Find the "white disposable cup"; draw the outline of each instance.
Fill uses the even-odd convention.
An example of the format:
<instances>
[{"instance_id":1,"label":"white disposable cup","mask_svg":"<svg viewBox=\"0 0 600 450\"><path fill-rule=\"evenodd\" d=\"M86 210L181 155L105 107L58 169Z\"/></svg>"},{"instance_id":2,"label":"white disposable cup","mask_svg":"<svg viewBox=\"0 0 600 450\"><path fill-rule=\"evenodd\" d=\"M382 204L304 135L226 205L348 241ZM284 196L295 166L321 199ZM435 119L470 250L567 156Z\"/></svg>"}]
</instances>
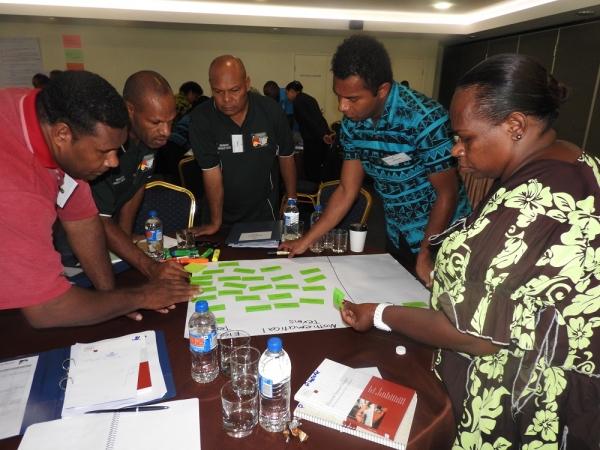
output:
<instances>
[{"instance_id":1,"label":"white disposable cup","mask_svg":"<svg viewBox=\"0 0 600 450\"><path fill-rule=\"evenodd\" d=\"M363 252L366 239L367 232L366 228L358 226L351 226L349 231L350 247L351 252L359 253Z\"/></svg>"}]
</instances>

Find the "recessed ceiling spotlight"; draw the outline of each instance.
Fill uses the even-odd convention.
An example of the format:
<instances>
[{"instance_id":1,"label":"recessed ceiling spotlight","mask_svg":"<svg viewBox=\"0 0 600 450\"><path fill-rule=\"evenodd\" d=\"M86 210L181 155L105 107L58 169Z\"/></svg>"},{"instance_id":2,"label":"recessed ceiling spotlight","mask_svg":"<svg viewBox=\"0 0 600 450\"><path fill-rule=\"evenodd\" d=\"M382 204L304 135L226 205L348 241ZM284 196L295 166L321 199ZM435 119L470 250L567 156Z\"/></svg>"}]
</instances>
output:
<instances>
[{"instance_id":1,"label":"recessed ceiling spotlight","mask_svg":"<svg viewBox=\"0 0 600 450\"><path fill-rule=\"evenodd\" d=\"M589 16L594 15L597 13L593 10L589 9L583 9L585 10L580 10L576 12L577 15L582 16Z\"/></svg>"},{"instance_id":2,"label":"recessed ceiling spotlight","mask_svg":"<svg viewBox=\"0 0 600 450\"><path fill-rule=\"evenodd\" d=\"M433 8L440 10L446 10L454 6L454 4L449 2L441 1L433 4L432 3Z\"/></svg>"}]
</instances>

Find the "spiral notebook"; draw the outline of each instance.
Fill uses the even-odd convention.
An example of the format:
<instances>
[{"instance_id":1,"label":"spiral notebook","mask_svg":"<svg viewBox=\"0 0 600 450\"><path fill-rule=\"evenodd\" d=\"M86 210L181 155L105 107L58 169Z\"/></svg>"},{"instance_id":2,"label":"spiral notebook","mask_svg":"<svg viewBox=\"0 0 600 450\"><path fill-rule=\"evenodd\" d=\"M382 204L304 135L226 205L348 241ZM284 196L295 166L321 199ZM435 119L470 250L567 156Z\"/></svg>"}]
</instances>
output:
<instances>
[{"instance_id":1,"label":"spiral notebook","mask_svg":"<svg viewBox=\"0 0 600 450\"><path fill-rule=\"evenodd\" d=\"M18 450L130 450L134 449L155 450L175 449L180 450L200 450L199 402L197 398L182 400L160 403L169 408L161 410L152 411L88 414L35 424L28 427Z\"/></svg>"},{"instance_id":2,"label":"spiral notebook","mask_svg":"<svg viewBox=\"0 0 600 450\"><path fill-rule=\"evenodd\" d=\"M295 417L307 420L371 441L396 449L404 450L407 444L417 402L417 394L413 389L362 372L330 360L325 359L293 397L299 403L294 412Z\"/></svg>"}]
</instances>

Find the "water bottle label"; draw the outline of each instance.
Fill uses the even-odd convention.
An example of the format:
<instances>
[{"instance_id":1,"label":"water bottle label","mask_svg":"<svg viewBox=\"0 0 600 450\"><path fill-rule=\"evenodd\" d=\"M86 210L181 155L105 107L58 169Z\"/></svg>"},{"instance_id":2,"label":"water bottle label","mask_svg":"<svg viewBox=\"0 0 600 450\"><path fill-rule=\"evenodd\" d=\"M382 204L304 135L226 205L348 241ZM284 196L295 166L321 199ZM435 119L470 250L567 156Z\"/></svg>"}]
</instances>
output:
<instances>
[{"instance_id":1,"label":"water bottle label","mask_svg":"<svg viewBox=\"0 0 600 450\"><path fill-rule=\"evenodd\" d=\"M297 224L299 220L299 214L297 213L284 213L284 222L286 226Z\"/></svg>"},{"instance_id":2,"label":"water bottle label","mask_svg":"<svg viewBox=\"0 0 600 450\"><path fill-rule=\"evenodd\" d=\"M260 392L264 397L271 398L273 397L273 380L263 377L259 375L259 388Z\"/></svg>"},{"instance_id":3,"label":"water bottle label","mask_svg":"<svg viewBox=\"0 0 600 450\"><path fill-rule=\"evenodd\" d=\"M163 234L161 230L145 230L145 235L147 242L154 241L161 241L163 238Z\"/></svg>"},{"instance_id":4,"label":"water bottle label","mask_svg":"<svg viewBox=\"0 0 600 450\"><path fill-rule=\"evenodd\" d=\"M206 335L197 334L190 332L189 336L190 346L190 350L195 352L204 353L208 352L216 348L217 341L215 332L212 332Z\"/></svg>"}]
</instances>

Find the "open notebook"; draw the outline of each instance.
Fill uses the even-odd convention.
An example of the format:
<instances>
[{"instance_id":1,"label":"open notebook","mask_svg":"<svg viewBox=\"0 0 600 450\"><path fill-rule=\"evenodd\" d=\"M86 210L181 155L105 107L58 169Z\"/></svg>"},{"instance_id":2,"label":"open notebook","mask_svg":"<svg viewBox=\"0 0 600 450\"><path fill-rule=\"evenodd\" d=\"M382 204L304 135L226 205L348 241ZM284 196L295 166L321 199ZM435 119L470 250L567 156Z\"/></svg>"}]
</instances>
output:
<instances>
[{"instance_id":1,"label":"open notebook","mask_svg":"<svg viewBox=\"0 0 600 450\"><path fill-rule=\"evenodd\" d=\"M28 427L18 450L130 450L134 449L155 450L175 449L180 450L200 450L199 402L197 398L190 399L159 403L169 407L168 409L152 411L88 414L35 424Z\"/></svg>"}]
</instances>

